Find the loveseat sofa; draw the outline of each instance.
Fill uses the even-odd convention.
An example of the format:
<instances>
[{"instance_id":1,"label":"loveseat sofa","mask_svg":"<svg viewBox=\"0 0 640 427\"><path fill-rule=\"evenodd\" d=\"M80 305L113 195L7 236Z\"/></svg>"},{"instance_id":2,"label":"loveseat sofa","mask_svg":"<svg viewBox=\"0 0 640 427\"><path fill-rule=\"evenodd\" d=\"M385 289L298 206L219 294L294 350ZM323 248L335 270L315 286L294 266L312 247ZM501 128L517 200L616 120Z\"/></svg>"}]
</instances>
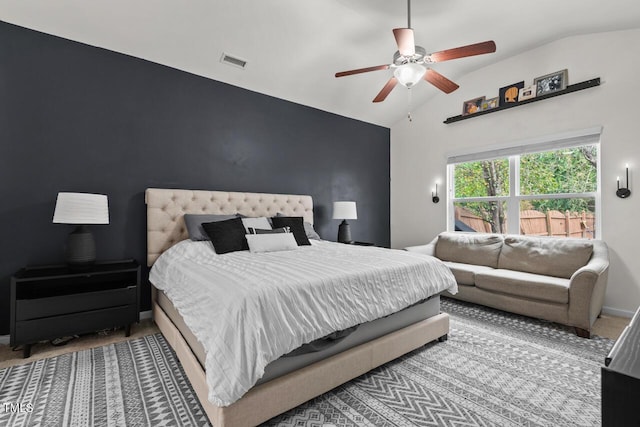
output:
<instances>
[{"instance_id":1,"label":"loveseat sofa","mask_svg":"<svg viewBox=\"0 0 640 427\"><path fill-rule=\"evenodd\" d=\"M590 337L592 326L602 309L607 281L609 263L608 248L604 241L579 239L474 233L445 232L438 235L430 244L408 247L404 249L438 257L451 269L459 285L459 291L456 295L444 294L450 297L520 314L552 321L574 327L576 334L582 337Z\"/></svg>"}]
</instances>

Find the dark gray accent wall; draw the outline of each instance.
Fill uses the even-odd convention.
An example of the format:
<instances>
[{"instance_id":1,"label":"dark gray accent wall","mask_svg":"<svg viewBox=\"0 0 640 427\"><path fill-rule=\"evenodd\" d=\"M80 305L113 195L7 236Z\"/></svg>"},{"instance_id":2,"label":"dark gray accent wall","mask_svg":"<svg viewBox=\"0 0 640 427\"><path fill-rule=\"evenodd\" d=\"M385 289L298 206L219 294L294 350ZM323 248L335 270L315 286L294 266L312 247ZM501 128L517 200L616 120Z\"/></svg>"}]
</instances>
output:
<instances>
[{"instance_id":1,"label":"dark gray accent wall","mask_svg":"<svg viewBox=\"0 0 640 427\"><path fill-rule=\"evenodd\" d=\"M339 221L330 219L333 200L356 200L359 218L351 222L353 238L389 246L389 139L388 129L274 98L157 64L0 22L0 335L9 333L9 276L25 265L60 263L64 260L64 244L72 226L51 223L57 192L61 191L95 192L109 195L111 224L93 227L99 259L137 258L144 265L146 250L144 190L151 187L304 194L314 196L316 228L324 239L335 240ZM143 310L149 308L149 287L144 285Z\"/></svg>"}]
</instances>

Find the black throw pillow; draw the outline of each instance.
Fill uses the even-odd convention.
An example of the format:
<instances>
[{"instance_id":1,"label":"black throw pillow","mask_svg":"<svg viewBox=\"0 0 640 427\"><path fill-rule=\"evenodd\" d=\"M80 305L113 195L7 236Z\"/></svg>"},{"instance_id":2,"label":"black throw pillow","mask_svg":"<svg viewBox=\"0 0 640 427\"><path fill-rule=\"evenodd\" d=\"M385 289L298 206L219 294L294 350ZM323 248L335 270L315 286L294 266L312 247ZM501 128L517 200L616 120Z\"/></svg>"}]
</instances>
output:
<instances>
[{"instance_id":1,"label":"black throw pillow","mask_svg":"<svg viewBox=\"0 0 640 427\"><path fill-rule=\"evenodd\" d=\"M292 234L293 233L297 244L300 246L305 245L310 245L309 239L307 237L304 227L303 221L303 217L293 217L277 216L272 218L273 227L276 228L285 227L289 227Z\"/></svg>"},{"instance_id":2,"label":"black throw pillow","mask_svg":"<svg viewBox=\"0 0 640 427\"><path fill-rule=\"evenodd\" d=\"M205 223L201 225L209 237L217 254L222 254L237 251L249 250L247 241L245 237L246 231L241 218L235 218L227 220Z\"/></svg>"}]
</instances>

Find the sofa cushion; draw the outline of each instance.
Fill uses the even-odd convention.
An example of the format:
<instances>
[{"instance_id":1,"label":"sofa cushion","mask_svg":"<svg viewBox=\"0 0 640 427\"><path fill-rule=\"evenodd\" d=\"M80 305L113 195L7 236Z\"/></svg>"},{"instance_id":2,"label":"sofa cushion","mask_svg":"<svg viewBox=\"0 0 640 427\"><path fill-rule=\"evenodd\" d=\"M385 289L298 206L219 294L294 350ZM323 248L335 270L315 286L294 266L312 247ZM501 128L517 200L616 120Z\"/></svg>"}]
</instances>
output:
<instances>
[{"instance_id":1,"label":"sofa cushion","mask_svg":"<svg viewBox=\"0 0 640 427\"><path fill-rule=\"evenodd\" d=\"M545 237L517 236L505 236L502 250L499 257L498 268L566 278L570 278L573 273L588 262L593 251L593 245L589 240Z\"/></svg>"},{"instance_id":2,"label":"sofa cushion","mask_svg":"<svg viewBox=\"0 0 640 427\"><path fill-rule=\"evenodd\" d=\"M449 261L467 264L487 266L488 267L497 268L498 264L498 259L504 239L501 235L477 233L444 232L439 235L436 245L436 257L444 261Z\"/></svg>"},{"instance_id":3,"label":"sofa cushion","mask_svg":"<svg viewBox=\"0 0 640 427\"><path fill-rule=\"evenodd\" d=\"M475 277L476 273L490 271L494 270L491 267L467 264L445 261L443 263L451 270L454 275L456 282L460 285L474 286L475 282Z\"/></svg>"},{"instance_id":4,"label":"sofa cushion","mask_svg":"<svg viewBox=\"0 0 640 427\"><path fill-rule=\"evenodd\" d=\"M490 291L499 292L515 296L552 302L557 303L567 304L569 297L569 288L570 280L562 278L510 270L502 269L496 269L485 272L478 272L475 276L475 284L478 288Z\"/></svg>"}]
</instances>

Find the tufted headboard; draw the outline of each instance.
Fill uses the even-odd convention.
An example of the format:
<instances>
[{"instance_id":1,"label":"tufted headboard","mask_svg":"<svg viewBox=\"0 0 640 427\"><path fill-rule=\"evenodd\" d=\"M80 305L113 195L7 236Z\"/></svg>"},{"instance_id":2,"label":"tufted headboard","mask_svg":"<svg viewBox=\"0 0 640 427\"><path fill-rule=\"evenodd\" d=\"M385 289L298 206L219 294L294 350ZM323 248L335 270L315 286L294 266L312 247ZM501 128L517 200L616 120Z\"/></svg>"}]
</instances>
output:
<instances>
[{"instance_id":1,"label":"tufted headboard","mask_svg":"<svg viewBox=\"0 0 640 427\"><path fill-rule=\"evenodd\" d=\"M252 217L266 216L270 217L280 213L290 216L302 216L304 220L313 224L313 206L312 197L307 195L292 195L214 191L148 188L145 194L145 202L147 206L147 265L151 266L162 253L176 243L189 238L183 218L184 213L195 214L233 214L237 213Z\"/></svg>"}]
</instances>

